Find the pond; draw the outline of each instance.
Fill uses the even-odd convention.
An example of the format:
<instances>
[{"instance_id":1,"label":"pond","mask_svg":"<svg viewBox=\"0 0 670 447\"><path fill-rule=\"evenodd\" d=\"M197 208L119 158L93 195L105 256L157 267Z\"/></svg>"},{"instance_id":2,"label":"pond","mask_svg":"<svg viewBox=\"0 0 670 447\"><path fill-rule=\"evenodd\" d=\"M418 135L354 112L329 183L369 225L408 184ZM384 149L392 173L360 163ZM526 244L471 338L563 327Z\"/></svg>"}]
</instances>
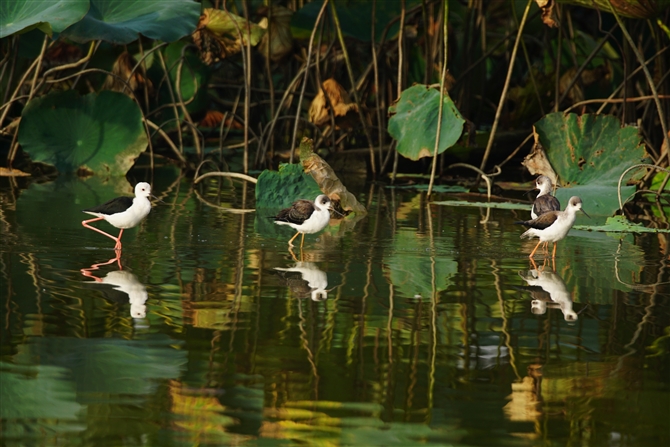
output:
<instances>
[{"instance_id":1,"label":"pond","mask_svg":"<svg viewBox=\"0 0 670 447\"><path fill-rule=\"evenodd\" d=\"M160 200L140 227L124 232L122 255L116 260L113 241L81 226L82 210L130 190L127 184L111 186L96 180L61 180L18 189L5 182L0 190L2 237L0 274L1 306L0 410L2 445L179 446L283 446L296 445L407 446L414 445L493 446L576 445L647 446L670 445L670 293L666 239L656 234L618 236L573 230L559 245L555 265L536 254L536 266L527 257L536 243L518 238L523 229L513 222L528 216L527 211L443 206L427 202L424 192L365 184L353 191L370 212L359 220L334 221L322 234L306 236L304 249L287 250L292 230L274 225L266 212L253 212L253 187L214 180L193 186L189 179L156 179L150 183ZM98 228L117 234L107 222L96 222Z\"/></svg>"}]
</instances>

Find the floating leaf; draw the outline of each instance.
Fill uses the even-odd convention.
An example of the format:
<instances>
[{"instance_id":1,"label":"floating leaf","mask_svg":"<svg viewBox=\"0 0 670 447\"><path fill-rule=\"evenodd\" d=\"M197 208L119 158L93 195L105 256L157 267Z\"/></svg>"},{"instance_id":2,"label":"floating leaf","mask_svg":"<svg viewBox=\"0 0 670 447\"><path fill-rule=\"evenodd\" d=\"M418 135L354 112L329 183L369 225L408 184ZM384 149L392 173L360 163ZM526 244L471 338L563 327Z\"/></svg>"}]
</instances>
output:
<instances>
[{"instance_id":1,"label":"floating leaf","mask_svg":"<svg viewBox=\"0 0 670 447\"><path fill-rule=\"evenodd\" d=\"M113 176L123 176L132 166L136 157L145 150L148 141L142 122L141 112L136 103L123 94L107 91L80 96L77 92L76 91L56 92L33 100L23 109L18 138L20 144L33 160L55 166L60 172L71 173L80 170Z\"/></svg>"},{"instance_id":2,"label":"floating leaf","mask_svg":"<svg viewBox=\"0 0 670 447\"><path fill-rule=\"evenodd\" d=\"M641 233L670 233L670 229L653 228L645 227L641 224L631 223L624 216L619 215L608 218L605 225L598 226L576 225L573 228L581 230L618 233L622 232Z\"/></svg>"},{"instance_id":3,"label":"floating leaf","mask_svg":"<svg viewBox=\"0 0 670 447\"><path fill-rule=\"evenodd\" d=\"M140 34L153 39L172 42L192 33L196 26L200 15L200 4L190 0L172 0L168 1L154 0L90 0L91 8L83 19L65 30L62 34L76 42L83 43L93 40L100 40L117 44L127 44L138 39Z\"/></svg>"},{"instance_id":4,"label":"floating leaf","mask_svg":"<svg viewBox=\"0 0 670 447\"><path fill-rule=\"evenodd\" d=\"M440 96L439 91L424 85L415 85L403 91L398 101L393 105L389 107L390 120L388 126L388 133L398 141L397 149L400 154L412 160L417 160L423 157L432 156L434 151ZM445 91L443 101L443 110L441 134L438 150L438 154L443 152L457 142L462 133L463 125L465 121L449 96Z\"/></svg>"},{"instance_id":5,"label":"floating leaf","mask_svg":"<svg viewBox=\"0 0 670 447\"><path fill-rule=\"evenodd\" d=\"M83 18L89 9L89 0L5 0L0 2L0 39L20 31L24 32L36 27L51 36L53 32L60 32Z\"/></svg>"}]
</instances>

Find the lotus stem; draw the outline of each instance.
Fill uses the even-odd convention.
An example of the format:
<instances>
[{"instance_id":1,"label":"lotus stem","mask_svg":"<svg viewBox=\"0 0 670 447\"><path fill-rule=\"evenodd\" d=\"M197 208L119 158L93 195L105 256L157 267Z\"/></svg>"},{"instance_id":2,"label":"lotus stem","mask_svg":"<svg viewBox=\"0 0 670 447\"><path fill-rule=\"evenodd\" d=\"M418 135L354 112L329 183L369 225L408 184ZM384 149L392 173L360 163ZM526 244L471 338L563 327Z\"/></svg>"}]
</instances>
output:
<instances>
[{"instance_id":1,"label":"lotus stem","mask_svg":"<svg viewBox=\"0 0 670 447\"><path fill-rule=\"evenodd\" d=\"M437 160L441 133L442 128L443 108L444 93L448 59L448 2L443 2L443 43L444 51L442 71L441 75L439 97L438 116L436 133L432 164L427 196L430 198L434 182L437 164Z\"/></svg>"}]
</instances>

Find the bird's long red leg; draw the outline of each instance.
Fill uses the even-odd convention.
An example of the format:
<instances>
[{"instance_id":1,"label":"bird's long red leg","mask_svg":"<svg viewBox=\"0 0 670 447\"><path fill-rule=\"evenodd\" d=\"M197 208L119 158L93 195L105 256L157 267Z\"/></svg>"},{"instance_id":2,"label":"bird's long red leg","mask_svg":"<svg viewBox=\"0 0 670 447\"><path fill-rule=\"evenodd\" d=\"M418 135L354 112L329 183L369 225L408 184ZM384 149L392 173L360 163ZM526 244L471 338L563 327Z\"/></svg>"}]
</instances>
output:
<instances>
[{"instance_id":1,"label":"bird's long red leg","mask_svg":"<svg viewBox=\"0 0 670 447\"><path fill-rule=\"evenodd\" d=\"M536 246L529 256L529 258L533 258L534 255L538 248L542 242L541 240Z\"/></svg>"},{"instance_id":2,"label":"bird's long red leg","mask_svg":"<svg viewBox=\"0 0 670 447\"><path fill-rule=\"evenodd\" d=\"M558 243L554 242L554 245L552 258L555 258L556 252L557 244Z\"/></svg>"},{"instance_id":3,"label":"bird's long red leg","mask_svg":"<svg viewBox=\"0 0 670 447\"><path fill-rule=\"evenodd\" d=\"M97 218L91 219L83 221L82 220L82 225L87 228L93 230L110 238L116 241L118 246L119 244L120 246L120 236L119 234L119 238L113 236L95 227L88 225L89 223L105 219L103 217L99 217ZM121 230L122 234L123 230Z\"/></svg>"},{"instance_id":4,"label":"bird's long red leg","mask_svg":"<svg viewBox=\"0 0 670 447\"><path fill-rule=\"evenodd\" d=\"M120 251L122 247L121 241L121 237L123 233L124 229L121 229L115 245L115 250L116 250Z\"/></svg>"},{"instance_id":5,"label":"bird's long red leg","mask_svg":"<svg viewBox=\"0 0 670 447\"><path fill-rule=\"evenodd\" d=\"M288 241L289 246L293 246L292 241L293 243L293 241L300 233L301 232L297 232L289 241L289 243Z\"/></svg>"}]
</instances>

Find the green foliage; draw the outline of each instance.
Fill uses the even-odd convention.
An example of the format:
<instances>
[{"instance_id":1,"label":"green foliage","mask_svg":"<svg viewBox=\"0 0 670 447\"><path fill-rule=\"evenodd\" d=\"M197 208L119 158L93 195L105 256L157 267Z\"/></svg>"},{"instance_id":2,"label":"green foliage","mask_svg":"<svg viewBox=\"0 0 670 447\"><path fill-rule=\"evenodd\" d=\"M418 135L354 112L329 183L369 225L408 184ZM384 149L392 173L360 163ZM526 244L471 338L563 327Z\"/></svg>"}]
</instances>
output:
<instances>
[{"instance_id":1,"label":"green foliage","mask_svg":"<svg viewBox=\"0 0 670 447\"><path fill-rule=\"evenodd\" d=\"M170 42L175 41L193 32L198 22L200 14L200 5L190 0L172 0L168 1L152 0L90 0L91 8L83 19L70 27L63 32L64 36L76 42L83 43L93 40L100 40L117 44L127 44L138 39L138 34L154 39Z\"/></svg>"},{"instance_id":2,"label":"green foliage","mask_svg":"<svg viewBox=\"0 0 670 447\"><path fill-rule=\"evenodd\" d=\"M259 175L255 190L256 192L256 208L261 209L265 208L276 209L289 207L295 200L302 199L307 199L312 200L322 193L314 179L310 176L304 173L303 169L301 164L284 164L279 166L279 171L273 171L265 170Z\"/></svg>"},{"instance_id":3,"label":"green foliage","mask_svg":"<svg viewBox=\"0 0 670 447\"><path fill-rule=\"evenodd\" d=\"M89 0L6 0L0 2L0 39L18 32L25 32L37 27L50 36L54 31L58 33L82 19L89 9Z\"/></svg>"},{"instance_id":4,"label":"green foliage","mask_svg":"<svg viewBox=\"0 0 670 447\"><path fill-rule=\"evenodd\" d=\"M618 215L608 218L605 225L597 226L590 226L584 225L574 226L575 229L614 233L670 233L670 229L654 228L645 227L641 224L630 223L625 217L626 216Z\"/></svg>"},{"instance_id":5,"label":"green foliage","mask_svg":"<svg viewBox=\"0 0 670 447\"><path fill-rule=\"evenodd\" d=\"M208 104L210 100L208 96L207 86L211 73L208 66L203 63L197 55L190 51L183 51L189 43L184 41L177 41L167 46L164 53L173 93L177 98L177 78L180 77L180 89L182 100L186 103L186 107L189 113L193 113L203 110ZM161 93L161 102L164 104L172 103L172 99L169 93L167 85L163 82ZM163 70L162 69L154 76L158 82L159 76L163 76Z\"/></svg>"},{"instance_id":6,"label":"green foliage","mask_svg":"<svg viewBox=\"0 0 670 447\"><path fill-rule=\"evenodd\" d=\"M569 185L574 187L559 189L556 194L561 203L566 203L572 195L580 196L588 213L596 215L612 215L619 207L617 196L617 186L620 175L630 166L642 162L646 154L637 128L630 126L621 127L615 116L586 114L580 116L575 114L550 113L534 125L549 160L564 185ZM623 184L632 179L638 179L644 174L641 170L629 172L624 179ZM635 187L622 187L622 196L627 197L635 191Z\"/></svg>"},{"instance_id":7,"label":"green foliage","mask_svg":"<svg viewBox=\"0 0 670 447\"><path fill-rule=\"evenodd\" d=\"M145 150L148 141L142 122L141 112L137 104L125 95L109 91L80 96L74 91L53 93L34 99L24 108L19 129L18 139L24 151L31 155L32 160L55 166L62 173L72 173L80 169L89 170L96 174L114 176L123 176L132 166L136 157Z\"/></svg>"},{"instance_id":8,"label":"green foliage","mask_svg":"<svg viewBox=\"0 0 670 447\"><path fill-rule=\"evenodd\" d=\"M354 1L339 1L335 2L343 34L348 37L352 37L362 42L371 42L371 24L373 19L372 12L373 0L356 0ZM291 23L292 34L296 38L309 38L314 26L319 12L323 4L323 0L318 0L307 3L293 15ZM376 9L374 17L375 23L375 41L379 43L384 36L385 27L394 19L400 16L402 4L400 0L385 0L376 2ZM386 40L394 39L398 32L399 22L395 21L386 34ZM405 7L409 9L421 4L421 0L407 0ZM334 37L324 35L325 40Z\"/></svg>"},{"instance_id":9,"label":"green foliage","mask_svg":"<svg viewBox=\"0 0 670 447\"><path fill-rule=\"evenodd\" d=\"M412 160L416 160L433 155L438 118L440 96L439 91L424 85L415 85L403 91L399 100L389 108L390 119L388 125L388 133L398 141L397 149L400 154ZM461 136L463 125L465 121L446 91L443 100L443 110L441 134L438 150L438 155L455 144Z\"/></svg>"}]
</instances>

